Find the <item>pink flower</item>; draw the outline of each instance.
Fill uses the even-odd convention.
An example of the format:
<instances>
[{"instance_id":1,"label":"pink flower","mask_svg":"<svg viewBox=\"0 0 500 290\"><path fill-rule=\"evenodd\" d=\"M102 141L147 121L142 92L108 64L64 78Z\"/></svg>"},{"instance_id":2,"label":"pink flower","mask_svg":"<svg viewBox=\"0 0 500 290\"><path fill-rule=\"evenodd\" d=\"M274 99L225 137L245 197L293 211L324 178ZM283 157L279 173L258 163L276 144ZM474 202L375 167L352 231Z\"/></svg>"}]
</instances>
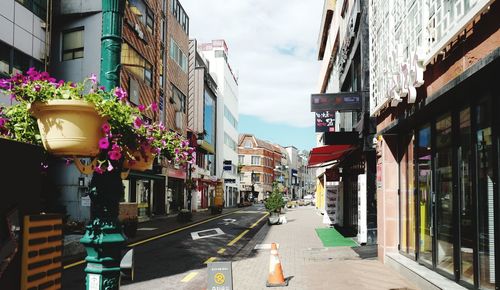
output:
<instances>
[{"instance_id":1,"label":"pink flower","mask_svg":"<svg viewBox=\"0 0 500 290\"><path fill-rule=\"evenodd\" d=\"M137 117L134 122L134 126L137 128L141 127L143 124L142 120L138 117Z\"/></svg>"},{"instance_id":2,"label":"pink flower","mask_svg":"<svg viewBox=\"0 0 500 290\"><path fill-rule=\"evenodd\" d=\"M100 86L99 88L100 90L105 91L105 87L104 86Z\"/></svg>"},{"instance_id":3,"label":"pink flower","mask_svg":"<svg viewBox=\"0 0 500 290\"><path fill-rule=\"evenodd\" d=\"M121 148L118 144L114 143L112 146L112 151L114 151L121 152Z\"/></svg>"},{"instance_id":4,"label":"pink flower","mask_svg":"<svg viewBox=\"0 0 500 290\"><path fill-rule=\"evenodd\" d=\"M109 151L108 153L109 159L114 160L119 160L122 156L122 154L118 151Z\"/></svg>"},{"instance_id":5,"label":"pink flower","mask_svg":"<svg viewBox=\"0 0 500 290\"><path fill-rule=\"evenodd\" d=\"M0 127L4 127L5 125L8 120L9 119L4 118L0 118Z\"/></svg>"},{"instance_id":6,"label":"pink flower","mask_svg":"<svg viewBox=\"0 0 500 290\"><path fill-rule=\"evenodd\" d=\"M37 92L39 92L41 90L41 86L37 84L34 86L34 90Z\"/></svg>"},{"instance_id":7,"label":"pink flower","mask_svg":"<svg viewBox=\"0 0 500 290\"><path fill-rule=\"evenodd\" d=\"M104 133L107 134L109 133L111 128L110 124L106 122L106 123L103 124L102 127L101 127Z\"/></svg>"},{"instance_id":8,"label":"pink flower","mask_svg":"<svg viewBox=\"0 0 500 290\"><path fill-rule=\"evenodd\" d=\"M109 145L109 141L107 137L100 139L99 142L99 148L102 149L108 149L110 144Z\"/></svg>"},{"instance_id":9,"label":"pink flower","mask_svg":"<svg viewBox=\"0 0 500 290\"><path fill-rule=\"evenodd\" d=\"M157 112L158 110L158 106L156 102L153 102L151 105L151 109L153 112Z\"/></svg>"},{"instance_id":10,"label":"pink flower","mask_svg":"<svg viewBox=\"0 0 500 290\"><path fill-rule=\"evenodd\" d=\"M121 101L125 100L127 97L127 92L120 87L117 87L114 94L115 94L116 97Z\"/></svg>"},{"instance_id":11,"label":"pink flower","mask_svg":"<svg viewBox=\"0 0 500 290\"><path fill-rule=\"evenodd\" d=\"M108 171L112 171L114 167L112 166L111 162L108 162L108 166L107 169Z\"/></svg>"},{"instance_id":12,"label":"pink flower","mask_svg":"<svg viewBox=\"0 0 500 290\"><path fill-rule=\"evenodd\" d=\"M145 110L145 106L141 104L141 105L138 106L138 110L141 112L143 112Z\"/></svg>"},{"instance_id":13,"label":"pink flower","mask_svg":"<svg viewBox=\"0 0 500 290\"><path fill-rule=\"evenodd\" d=\"M98 83L97 82L97 76L93 73L92 73L89 78L90 81L94 84Z\"/></svg>"},{"instance_id":14,"label":"pink flower","mask_svg":"<svg viewBox=\"0 0 500 290\"><path fill-rule=\"evenodd\" d=\"M100 174L104 173L104 170L99 166L97 166L94 170L96 173Z\"/></svg>"}]
</instances>

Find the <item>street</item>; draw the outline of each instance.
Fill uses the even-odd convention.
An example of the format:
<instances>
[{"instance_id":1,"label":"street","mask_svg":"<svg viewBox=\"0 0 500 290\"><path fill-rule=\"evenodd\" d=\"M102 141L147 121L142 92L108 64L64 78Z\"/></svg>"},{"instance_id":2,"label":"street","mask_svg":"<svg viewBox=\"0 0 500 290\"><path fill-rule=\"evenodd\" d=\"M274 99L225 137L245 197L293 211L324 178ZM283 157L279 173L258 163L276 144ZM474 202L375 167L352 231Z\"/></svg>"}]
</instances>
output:
<instances>
[{"instance_id":1,"label":"street","mask_svg":"<svg viewBox=\"0 0 500 290\"><path fill-rule=\"evenodd\" d=\"M133 247L135 252L135 274L134 281L122 281L123 289L139 289L138 283L149 281L147 289L201 289L206 286L206 261L232 260L256 233L266 221L266 213L262 205L251 206L196 226L179 230L174 230L172 234L156 239L152 238L137 242L128 246L129 248ZM85 282L84 263L67 269L63 273L63 289L85 289ZM155 284L154 279L163 278Z\"/></svg>"}]
</instances>

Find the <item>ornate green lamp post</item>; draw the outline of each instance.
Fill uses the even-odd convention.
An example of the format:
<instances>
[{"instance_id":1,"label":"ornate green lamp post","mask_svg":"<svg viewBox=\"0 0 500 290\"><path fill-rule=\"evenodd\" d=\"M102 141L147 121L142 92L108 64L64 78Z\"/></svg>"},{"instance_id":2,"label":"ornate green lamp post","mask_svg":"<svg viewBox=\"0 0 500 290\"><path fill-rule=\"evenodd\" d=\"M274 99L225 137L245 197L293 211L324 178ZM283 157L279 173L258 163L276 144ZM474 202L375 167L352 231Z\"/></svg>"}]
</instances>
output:
<instances>
[{"instance_id":1,"label":"ornate green lamp post","mask_svg":"<svg viewBox=\"0 0 500 290\"><path fill-rule=\"evenodd\" d=\"M118 219L119 204L120 198L123 194L123 187L119 169L101 174L94 174L91 183L91 223L87 226L85 234L80 241L85 247L87 252L86 283L86 290L108 290L119 289L120 279L120 267L121 251L124 245L125 241ZM119 86L120 56L122 40L121 36L122 28L122 22L125 0L102 0L102 26L100 82L107 90Z\"/></svg>"}]
</instances>

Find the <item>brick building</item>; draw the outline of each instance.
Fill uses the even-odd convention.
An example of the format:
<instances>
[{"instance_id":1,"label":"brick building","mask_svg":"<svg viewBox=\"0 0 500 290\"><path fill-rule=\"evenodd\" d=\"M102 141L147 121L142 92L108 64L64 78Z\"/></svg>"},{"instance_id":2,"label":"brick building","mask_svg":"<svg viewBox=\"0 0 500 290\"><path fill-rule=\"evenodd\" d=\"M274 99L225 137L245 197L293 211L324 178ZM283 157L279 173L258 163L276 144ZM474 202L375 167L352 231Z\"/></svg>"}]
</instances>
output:
<instances>
[{"instance_id":1,"label":"brick building","mask_svg":"<svg viewBox=\"0 0 500 290\"><path fill-rule=\"evenodd\" d=\"M398 268L401 272L418 277L415 281L421 289L459 289L460 285L473 289L498 289L500 276L500 254L497 248L500 232L499 210L500 206L498 179L500 170L499 152L500 144L500 118L494 117L500 105L497 85L500 72L500 5L498 1L418 1L407 1L407 6L385 1L370 1L370 115L377 118L377 175L378 249L379 259ZM440 279L439 274L450 279Z\"/></svg>"},{"instance_id":2,"label":"brick building","mask_svg":"<svg viewBox=\"0 0 500 290\"><path fill-rule=\"evenodd\" d=\"M282 155L279 148L265 141L261 140L250 134L243 134L239 136L238 149L238 153L240 172L240 199L252 197L260 201L267 197L268 194L272 192L272 186L276 178L275 170L276 166L281 164Z\"/></svg>"}]
</instances>

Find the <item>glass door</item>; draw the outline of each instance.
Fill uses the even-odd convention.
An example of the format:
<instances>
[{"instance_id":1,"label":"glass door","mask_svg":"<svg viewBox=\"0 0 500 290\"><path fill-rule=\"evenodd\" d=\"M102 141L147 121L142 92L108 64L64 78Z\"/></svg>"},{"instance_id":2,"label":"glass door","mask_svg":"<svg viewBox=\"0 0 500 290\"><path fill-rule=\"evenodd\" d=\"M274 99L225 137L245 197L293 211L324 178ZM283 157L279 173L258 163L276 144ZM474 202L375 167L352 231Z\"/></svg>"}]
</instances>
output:
<instances>
[{"instance_id":1,"label":"glass door","mask_svg":"<svg viewBox=\"0 0 500 290\"><path fill-rule=\"evenodd\" d=\"M471 175L471 162L472 158L471 141L471 111L469 107L459 112L459 138L460 142L458 146L458 173L459 203L460 225L460 273L461 271L460 279L472 285L474 284L474 250L475 246L474 213L475 204L473 194L474 194Z\"/></svg>"},{"instance_id":2,"label":"glass door","mask_svg":"<svg viewBox=\"0 0 500 290\"><path fill-rule=\"evenodd\" d=\"M452 134L452 119L450 113L438 119L436 123L436 148L435 157L436 201L436 267L450 274L454 274L453 247L453 202L452 157L453 153Z\"/></svg>"},{"instance_id":3,"label":"glass door","mask_svg":"<svg viewBox=\"0 0 500 290\"><path fill-rule=\"evenodd\" d=\"M478 223L479 243L478 247L479 261L479 285L481 289L495 289L495 246L494 223L494 185L496 182L493 169L494 164L493 155L492 130L491 99L483 99L476 107L476 133L476 145L477 151L476 155L477 177L478 219Z\"/></svg>"},{"instance_id":4,"label":"glass door","mask_svg":"<svg viewBox=\"0 0 500 290\"><path fill-rule=\"evenodd\" d=\"M432 266L433 246L432 240L433 222L433 202L432 189L431 142L431 128L429 124L419 130L418 135L418 143L416 148L417 176L418 195L419 227L419 251L418 260L423 263Z\"/></svg>"}]
</instances>

